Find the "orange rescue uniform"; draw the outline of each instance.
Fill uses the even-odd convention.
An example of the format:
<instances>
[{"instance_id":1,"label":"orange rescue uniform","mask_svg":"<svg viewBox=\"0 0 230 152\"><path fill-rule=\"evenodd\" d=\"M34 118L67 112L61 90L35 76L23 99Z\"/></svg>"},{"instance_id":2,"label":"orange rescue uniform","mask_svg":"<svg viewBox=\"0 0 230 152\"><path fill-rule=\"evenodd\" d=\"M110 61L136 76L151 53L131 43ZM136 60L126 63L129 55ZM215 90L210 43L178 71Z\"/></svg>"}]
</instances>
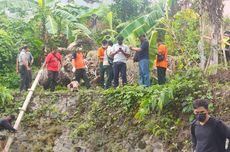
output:
<instances>
[{"instance_id":1,"label":"orange rescue uniform","mask_svg":"<svg viewBox=\"0 0 230 152\"><path fill-rule=\"evenodd\" d=\"M73 61L72 64L76 69L85 69L86 65L85 64L84 57L82 52L76 52L75 58L72 59L74 59L74 63Z\"/></svg>"},{"instance_id":2,"label":"orange rescue uniform","mask_svg":"<svg viewBox=\"0 0 230 152\"><path fill-rule=\"evenodd\" d=\"M160 46L159 44L158 50L158 54L163 54L164 55L164 59L162 61L158 61L157 59L156 63L156 67L160 67L167 68L168 66L168 57L167 57L168 55L168 51L166 47L166 45L162 44Z\"/></svg>"},{"instance_id":3,"label":"orange rescue uniform","mask_svg":"<svg viewBox=\"0 0 230 152\"><path fill-rule=\"evenodd\" d=\"M98 50L98 54L99 62L102 63L103 63L104 55L104 53L106 49L102 47L101 46Z\"/></svg>"}]
</instances>

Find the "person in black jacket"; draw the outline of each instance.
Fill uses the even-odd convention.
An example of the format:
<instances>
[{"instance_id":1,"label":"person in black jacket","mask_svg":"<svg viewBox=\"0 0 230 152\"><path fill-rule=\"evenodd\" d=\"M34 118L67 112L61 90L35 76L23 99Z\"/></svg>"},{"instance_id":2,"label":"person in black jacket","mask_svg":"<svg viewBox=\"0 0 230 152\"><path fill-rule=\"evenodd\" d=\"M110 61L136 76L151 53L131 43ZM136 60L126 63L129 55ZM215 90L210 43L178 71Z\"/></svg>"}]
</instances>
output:
<instances>
[{"instance_id":1,"label":"person in black jacket","mask_svg":"<svg viewBox=\"0 0 230 152\"><path fill-rule=\"evenodd\" d=\"M192 124L191 127L192 141L193 151L196 152L227 152L225 145L227 139L230 139L230 128L223 123L223 122L212 117L210 117L208 109L208 104L207 100L199 99L195 100L193 104L194 112L196 119Z\"/></svg>"},{"instance_id":2,"label":"person in black jacket","mask_svg":"<svg viewBox=\"0 0 230 152\"><path fill-rule=\"evenodd\" d=\"M14 134L17 130L13 128L13 125L12 127L11 123L15 118L15 116L13 115L11 115L9 116L4 119L0 119L0 131L5 130L9 130L10 132L14 132Z\"/></svg>"}]
</instances>

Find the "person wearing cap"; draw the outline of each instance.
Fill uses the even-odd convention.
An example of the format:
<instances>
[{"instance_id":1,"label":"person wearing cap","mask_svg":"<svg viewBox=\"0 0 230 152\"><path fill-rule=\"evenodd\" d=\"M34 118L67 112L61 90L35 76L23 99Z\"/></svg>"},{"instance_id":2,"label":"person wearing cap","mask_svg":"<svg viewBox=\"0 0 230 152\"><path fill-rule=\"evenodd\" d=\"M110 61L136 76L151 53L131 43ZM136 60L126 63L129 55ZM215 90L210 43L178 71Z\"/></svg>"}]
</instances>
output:
<instances>
[{"instance_id":1,"label":"person wearing cap","mask_svg":"<svg viewBox=\"0 0 230 152\"><path fill-rule=\"evenodd\" d=\"M99 62L100 74L100 86L103 87L104 87L104 80L105 70L103 66L104 54L104 53L107 48L108 42L105 40L102 41L102 45L98 50L98 58Z\"/></svg>"},{"instance_id":2,"label":"person wearing cap","mask_svg":"<svg viewBox=\"0 0 230 152\"><path fill-rule=\"evenodd\" d=\"M8 130L15 133L16 131L17 133L17 130L13 128L12 123L11 125L12 121L16 118L15 117L14 115L10 115L10 116L5 117L7 118L1 119L0 120L0 131L4 130Z\"/></svg>"},{"instance_id":3,"label":"person wearing cap","mask_svg":"<svg viewBox=\"0 0 230 152\"><path fill-rule=\"evenodd\" d=\"M146 87L150 86L150 82L149 69L149 44L148 40L147 40L145 35L141 35L140 34L139 39L141 43L140 47L139 48L131 47L129 48L133 51L137 52L137 60L139 63L139 84L142 85L146 86Z\"/></svg>"},{"instance_id":4,"label":"person wearing cap","mask_svg":"<svg viewBox=\"0 0 230 152\"><path fill-rule=\"evenodd\" d=\"M45 67L47 68L48 72L48 80L44 87L45 90L48 89L53 92L54 91L57 84L58 76L59 72L61 68L62 60L62 56L59 52L58 48L56 47L55 46L52 50L52 52L50 52L47 56L45 60Z\"/></svg>"},{"instance_id":5,"label":"person wearing cap","mask_svg":"<svg viewBox=\"0 0 230 152\"><path fill-rule=\"evenodd\" d=\"M114 45L110 54L110 55L113 59L113 63L114 81L114 86L115 88L119 86L119 76L121 73L122 82L123 86L127 84L127 72L126 74L127 68L126 63L129 56L130 58L130 51L128 47L129 46L124 45L123 42L124 39L123 36L118 36L117 39L118 43Z\"/></svg>"},{"instance_id":6,"label":"person wearing cap","mask_svg":"<svg viewBox=\"0 0 230 152\"><path fill-rule=\"evenodd\" d=\"M89 82L89 81L86 71L86 65L83 53L82 44L80 44L80 43L76 45L76 50L72 55L72 71L75 75L76 82L77 80L80 85L80 80L83 79L87 88L90 88L91 86Z\"/></svg>"}]
</instances>

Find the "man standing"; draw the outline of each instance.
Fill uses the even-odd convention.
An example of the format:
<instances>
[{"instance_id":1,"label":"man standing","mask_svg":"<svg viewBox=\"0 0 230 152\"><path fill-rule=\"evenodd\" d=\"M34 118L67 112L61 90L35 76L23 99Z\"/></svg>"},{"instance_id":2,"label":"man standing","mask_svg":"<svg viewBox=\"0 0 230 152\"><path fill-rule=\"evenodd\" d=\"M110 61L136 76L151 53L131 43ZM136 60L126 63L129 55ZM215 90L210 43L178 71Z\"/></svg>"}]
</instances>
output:
<instances>
[{"instance_id":1,"label":"man standing","mask_svg":"<svg viewBox=\"0 0 230 152\"><path fill-rule=\"evenodd\" d=\"M31 70L34 59L32 55L28 46L24 46L24 50L26 50L28 61L28 68L29 66L28 72L28 76L29 86L31 86L32 80L32 68Z\"/></svg>"},{"instance_id":2,"label":"man standing","mask_svg":"<svg viewBox=\"0 0 230 152\"><path fill-rule=\"evenodd\" d=\"M102 43L102 48L101 46L98 50L98 58L99 62L100 74L100 83L101 87L104 87L104 79L105 69L103 67L104 53L107 48L107 46L108 42L105 40L103 40Z\"/></svg>"},{"instance_id":3,"label":"man standing","mask_svg":"<svg viewBox=\"0 0 230 152\"><path fill-rule=\"evenodd\" d=\"M166 70L168 66L168 59L167 54L168 56L168 51L166 47L166 45L164 45L164 43L159 39L157 40L158 46L158 50L156 62L157 71L158 83L160 85L165 84L166 80Z\"/></svg>"},{"instance_id":4,"label":"man standing","mask_svg":"<svg viewBox=\"0 0 230 152\"><path fill-rule=\"evenodd\" d=\"M222 48L225 52L227 62L229 62L230 60L230 39L229 35L230 37L230 32L229 31L225 31L224 33L224 37L222 41Z\"/></svg>"},{"instance_id":5,"label":"man standing","mask_svg":"<svg viewBox=\"0 0 230 152\"><path fill-rule=\"evenodd\" d=\"M52 49L52 53L51 51L47 56L45 60L45 67L47 68L48 72L48 81L46 85L45 84L44 89L49 89L53 92L55 89L57 83L58 75L59 72L61 68L62 57L57 47L55 47Z\"/></svg>"},{"instance_id":6,"label":"man standing","mask_svg":"<svg viewBox=\"0 0 230 152\"><path fill-rule=\"evenodd\" d=\"M76 82L77 80L80 85L80 80L83 79L87 88L90 88L90 85L88 77L86 71L86 66L83 53L82 51L83 49L82 50L82 46L81 44L77 44L76 49L76 50L72 55L72 67L73 67L72 71L73 73L74 71Z\"/></svg>"},{"instance_id":7,"label":"man standing","mask_svg":"<svg viewBox=\"0 0 230 152\"><path fill-rule=\"evenodd\" d=\"M29 79L28 72L29 68L28 63L27 52L25 51L28 51L23 48L20 53L18 58L19 66L19 71L21 79L20 90L20 92L24 90L27 90L29 87Z\"/></svg>"},{"instance_id":8,"label":"man standing","mask_svg":"<svg viewBox=\"0 0 230 152\"><path fill-rule=\"evenodd\" d=\"M107 88L111 87L113 78L113 60L110 56L110 54L112 51L113 42L112 41L108 41L108 46L104 53L103 67L105 71L107 78L105 86L105 89L109 89Z\"/></svg>"},{"instance_id":9,"label":"man standing","mask_svg":"<svg viewBox=\"0 0 230 152\"><path fill-rule=\"evenodd\" d=\"M230 128L226 126L223 122L209 116L208 108L208 104L207 100L199 99L194 101L193 105L194 111L195 116L196 114L196 119L192 124L191 128L192 140L193 151L196 152L227 152L225 148L226 139L230 139Z\"/></svg>"},{"instance_id":10,"label":"man standing","mask_svg":"<svg viewBox=\"0 0 230 152\"><path fill-rule=\"evenodd\" d=\"M122 36L118 36L117 41L118 39L118 44L115 44L111 53L110 52L110 56L114 59L113 62L114 81L114 87L116 88L119 84L119 75L121 72L122 82L123 86L127 84L127 76L126 72L127 68L126 64L127 60L130 55L130 51L128 47L125 45L123 43L124 38Z\"/></svg>"},{"instance_id":11,"label":"man standing","mask_svg":"<svg viewBox=\"0 0 230 152\"><path fill-rule=\"evenodd\" d=\"M149 44L148 40L147 40L145 35L141 35L139 38L141 43L140 48L138 48L130 47L130 49L137 52L137 56L139 64L139 84L142 85L146 86L146 87L150 86L149 68Z\"/></svg>"},{"instance_id":12,"label":"man standing","mask_svg":"<svg viewBox=\"0 0 230 152\"><path fill-rule=\"evenodd\" d=\"M0 131L4 130L8 130L12 132L16 132L17 130L12 127L11 123L15 118L15 116L13 115L11 115L9 116L4 119L0 119Z\"/></svg>"}]
</instances>

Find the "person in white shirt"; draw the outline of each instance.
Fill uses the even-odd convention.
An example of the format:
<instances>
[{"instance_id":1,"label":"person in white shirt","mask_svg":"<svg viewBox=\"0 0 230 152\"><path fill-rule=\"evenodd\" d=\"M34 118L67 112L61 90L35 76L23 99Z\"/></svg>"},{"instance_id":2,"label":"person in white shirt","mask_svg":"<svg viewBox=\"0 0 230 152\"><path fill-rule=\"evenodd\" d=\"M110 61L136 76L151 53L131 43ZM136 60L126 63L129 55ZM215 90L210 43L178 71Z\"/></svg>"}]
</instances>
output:
<instances>
[{"instance_id":1,"label":"person in white shirt","mask_svg":"<svg viewBox=\"0 0 230 152\"><path fill-rule=\"evenodd\" d=\"M21 79L20 88L20 92L24 90L26 91L29 87L29 80L28 69L29 71L28 60L27 53L28 49L24 49L24 46L20 53L18 58L19 68L20 75Z\"/></svg>"},{"instance_id":2,"label":"person in white shirt","mask_svg":"<svg viewBox=\"0 0 230 152\"><path fill-rule=\"evenodd\" d=\"M130 55L130 51L128 47L129 46L124 45L123 42L124 38L122 36L118 36L117 41L118 39L118 43L114 45L111 53L110 54L111 57L113 57L113 63L114 81L114 87L116 88L119 84L119 74L121 73L122 82L123 86L127 84L127 75L126 73L127 69L126 64L127 60Z\"/></svg>"},{"instance_id":3,"label":"person in white shirt","mask_svg":"<svg viewBox=\"0 0 230 152\"><path fill-rule=\"evenodd\" d=\"M112 84L113 76L113 59L110 55L110 52L111 54L113 47L112 48L113 44L113 42L112 41L108 41L108 46L106 50L104 52L103 67L104 68L107 79L106 81L105 88L106 89L110 88Z\"/></svg>"}]
</instances>

